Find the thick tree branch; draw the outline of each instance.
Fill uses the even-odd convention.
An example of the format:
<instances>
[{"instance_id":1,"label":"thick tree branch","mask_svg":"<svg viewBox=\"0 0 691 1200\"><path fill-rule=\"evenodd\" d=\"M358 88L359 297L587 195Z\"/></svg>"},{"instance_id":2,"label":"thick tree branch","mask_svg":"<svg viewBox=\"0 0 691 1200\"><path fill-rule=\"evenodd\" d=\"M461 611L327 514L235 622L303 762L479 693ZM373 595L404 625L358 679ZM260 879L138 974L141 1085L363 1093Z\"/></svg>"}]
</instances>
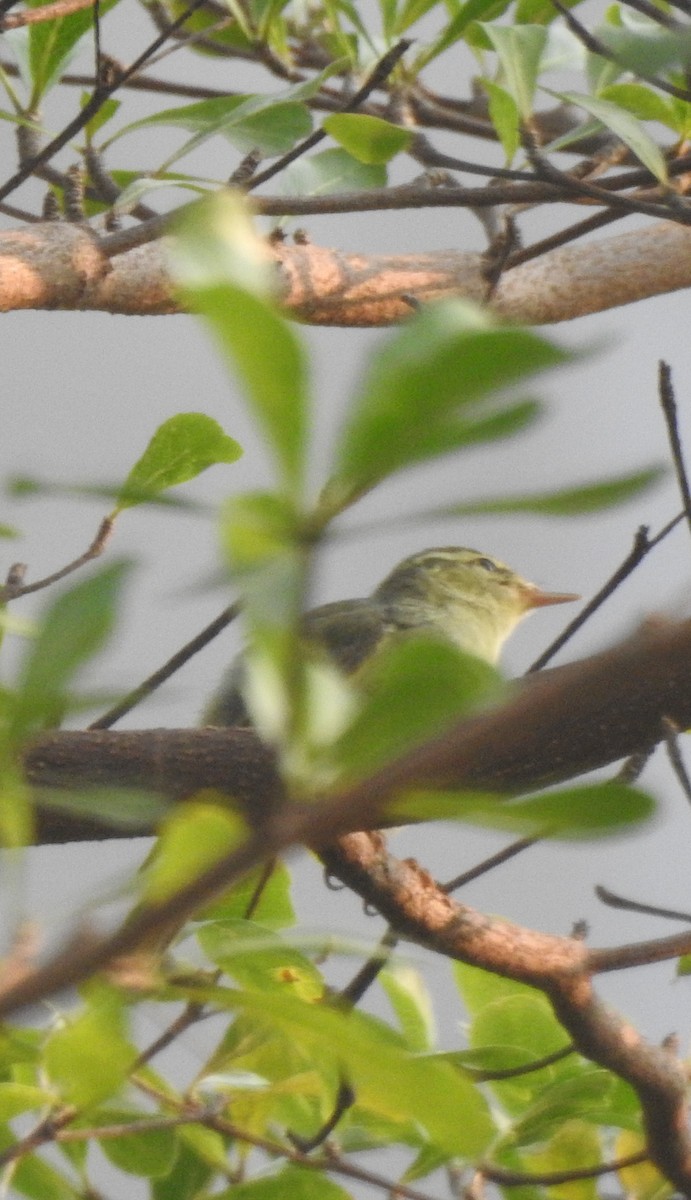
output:
<instances>
[{"instance_id":1,"label":"thick tree branch","mask_svg":"<svg viewBox=\"0 0 691 1200\"><path fill-rule=\"evenodd\" d=\"M590 951L582 941L541 933L477 912L452 900L414 860L401 861L388 853L380 833L351 834L321 854L328 869L380 911L396 931L433 951L542 989L551 1000L557 1017L582 1054L617 1074L633 1086L642 1105L649 1157L683 1195L691 1197L691 1138L688 1127L686 1072L669 1052L649 1045L631 1025L601 1002L594 990L591 976L601 960L619 952L624 966L626 946L617 951ZM679 948L666 946L666 957ZM691 940L691 934L686 934L687 950Z\"/></svg>"},{"instance_id":2,"label":"thick tree branch","mask_svg":"<svg viewBox=\"0 0 691 1200\"><path fill-rule=\"evenodd\" d=\"M410 296L423 303L455 295L484 303L489 293L485 258L480 253L456 250L395 256L350 254L310 244L271 246L270 251L276 261L280 301L289 314L315 325L380 326L400 321L410 314ZM691 228L665 221L645 229L598 240L560 247L504 273L487 303L510 320L531 324L563 321L691 286ZM97 237L87 227L58 223L39 223L0 235L0 310L41 309L97 310L136 315L156 315L180 311L168 271L164 245L157 241L109 258L100 249Z\"/></svg>"},{"instance_id":3,"label":"thick tree branch","mask_svg":"<svg viewBox=\"0 0 691 1200\"><path fill-rule=\"evenodd\" d=\"M642 748L651 747L664 737L664 717L672 720L681 728L691 727L691 622L654 621L620 645L590 658L531 676L515 686L506 704L461 722L435 741L416 748L330 801L331 834L375 826L380 821L381 806L388 797L407 786L475 787L510 794L555 783L618 760ZM28 781L39 790L93 786L146 787L177 802L201 788L216 788L237 798L255 826L276 809L282 792L268 751L252 731L237 729L56 732L40 736L25 752ZM39 842L125 836L146 831L136 827L115 830L106 824L39 806Z\"/></svg>"}]
</instances>

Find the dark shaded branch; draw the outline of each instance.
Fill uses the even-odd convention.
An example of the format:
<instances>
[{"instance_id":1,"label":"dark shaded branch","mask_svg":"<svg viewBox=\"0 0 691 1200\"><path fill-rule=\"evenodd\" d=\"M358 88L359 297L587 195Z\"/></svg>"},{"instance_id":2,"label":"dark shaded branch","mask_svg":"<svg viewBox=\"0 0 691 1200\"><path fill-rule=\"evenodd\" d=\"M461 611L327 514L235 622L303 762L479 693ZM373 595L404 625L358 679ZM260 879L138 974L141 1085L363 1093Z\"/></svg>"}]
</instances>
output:
<instances>
[{"instance_id":1,"label":"dark shaded branch","mask_svg":"<svg viewBox=\"0 0 691 1200\"><path fill-rule=\"evenodd\" d=\"M374 776L329 799L333 834L380 824L382 803L406 786L470 787L510 794L556 783L613 762L661 741L665 716L682 728L691 727L691 621L650 620L636 635L612 649L578 662L543 672L514 685L507 703L457 724L437 740L417 748L379 770ZM94 786L145 787L177 802L201 788L215 788L236 798L256 827L280 801L281 791L270 753L252 731L237 729L196 729L192 730L62 731L41 735L25 752L28 781L37 789ZM39 805L39 842L133 835L142 829L117 829Z\"/></svg>"}]
</instances>

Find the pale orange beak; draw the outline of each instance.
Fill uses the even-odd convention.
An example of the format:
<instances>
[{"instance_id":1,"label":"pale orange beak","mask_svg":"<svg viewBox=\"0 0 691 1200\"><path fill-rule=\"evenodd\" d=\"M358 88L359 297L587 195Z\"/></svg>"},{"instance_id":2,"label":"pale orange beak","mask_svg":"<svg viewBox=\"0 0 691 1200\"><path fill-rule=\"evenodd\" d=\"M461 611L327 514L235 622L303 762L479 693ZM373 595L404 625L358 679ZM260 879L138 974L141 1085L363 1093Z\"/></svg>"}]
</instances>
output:
<instances>
[{"instance_id":1,"label":"pale orange beak","mask_svg":"<svg viewBox=\"0 0 691 1200\"><path fill-rule=\"evenodd\" d=\"M571 602L581 599L580 595L569 593L554 593L542 591L540 588L532 584L526 584L521 590L523 596L525 600L527 608L534 608Z\"/></svg>"}]
</instances>

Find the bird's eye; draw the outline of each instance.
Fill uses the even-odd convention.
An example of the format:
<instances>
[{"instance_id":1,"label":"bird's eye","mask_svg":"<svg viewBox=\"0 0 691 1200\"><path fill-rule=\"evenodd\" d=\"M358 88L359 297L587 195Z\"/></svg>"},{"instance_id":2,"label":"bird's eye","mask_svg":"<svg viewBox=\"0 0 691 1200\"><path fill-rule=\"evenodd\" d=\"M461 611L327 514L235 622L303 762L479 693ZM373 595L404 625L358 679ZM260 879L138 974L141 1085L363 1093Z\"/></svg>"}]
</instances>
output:
<instances>
[{"instance_id":1,"label":"bird's eye","mask_svg":"<svg viewBox=\"0 0 691 1200\"><path fill-rule=\"evenodd\" d=\"M496 563L489 558L482 557L476 560L476 565L485 569L493 572L499 569Z\"/></svg>"}]
</instances>

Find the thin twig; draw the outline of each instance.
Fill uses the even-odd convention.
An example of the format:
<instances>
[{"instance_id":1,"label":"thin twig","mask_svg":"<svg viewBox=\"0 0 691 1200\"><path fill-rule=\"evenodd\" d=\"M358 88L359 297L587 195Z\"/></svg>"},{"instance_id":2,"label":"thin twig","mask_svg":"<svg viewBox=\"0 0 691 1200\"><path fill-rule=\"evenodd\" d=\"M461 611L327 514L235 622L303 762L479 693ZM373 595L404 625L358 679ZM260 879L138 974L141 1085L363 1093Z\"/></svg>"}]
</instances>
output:
<instances>
[{"instance_id":1,"label":"thin twig","mask_svg":"<svg viewBox=\"0 0 691 1200\"><path fill-rule=\"evenodd\" d=\"M382 937L376 949L347 985L340 989L338 994L339 1002L349 1007L353 1007L358 1003L389 961L392 953L398 943L399 939L395 931L389 928Z\"/></svg>"},{"instance_id":2,"label":"thin twig","mask_svg":"<svg viewBox=\"0 0 691 1200\"><path fill-rule=\"evenodd\" d=\"M682 511L669 521L653 538L649 538L648 526L640 526L634 538L632 550L620 566L575 619L565 629L545 651L535 660L526 673L532 673L542 669L585 623L590 617L637 567L641 561L669 535L686 518L686 512Z\"/></svg>"},{"instance_id":3,"label":"thin twig","mask_svg":"<svg viewBox=\"0 0 691 1200\"><path fill-rule=\"evenodd\" d=\"M677 779L687 800L691 803L691 781L680 750L678 736L680 729L670 718L664 717L662 723L665 741L669 759Z\"/></svg>"},{"instance_id":4,"label":"thin twig","mask_svg":"<svg viewBox=\"0 0 691 1200\"><path fill-rule=\"evenodd\" d=\"M9 583L0 588L0 603L4 603L41 590L61 580L102 554L112 534L114 526L114 519L109 516L104 518L93 541L84 553L61 569L33 583L27 584L13 584Z\"/></svg>"},{"instance_id":5,"label":"thin twig","mask_svg":"<svg viewBox=\"0 0 691 1200\"><path fill-rule=\"evenodd\" d=\"M58 135L45 145L36 157L21 165L20 169L4 184L0 188L0 201L4 200L7 196L29 178L36 169L46 163L78 133L85 127L110 96L115 93L125 80L137 73L169 36L167 32L156 38L144 52L123 72L122 76L108 84L102 84L97 80L91 97L75 117L62 130ZM207 0L193 0L190 4L174 22L171 28L181 27Z\"/></svg>"},{"instance_id":6,"label":"thin twig","mask_svg":"<svg viewBox=\"0 0 691 1200\"><path fill-rule=\"evenodd\" d=\"M639 564L650 550L647 526L640 526L636 533L631 551L620 565L582 611L529 667L527 674L541 670L614 592Z\"/></svg>"},{"instance_id":7,"label":"thin twig","mask_svg":"<svg viewBox=\"0 0 691 1200\"><path fill-rule=\"evenodd\" d=\"M574 1043L570 1042L559 1049L539 1059L531 1061L518 1067L492 1070L481 1069L477 1070L470 1066L465 1068L471 1072L474 1079L480 1082L489 1082L517 1078L538 1071L563 1060L577 1052Z\"/></svg>"},{"instance_id":8,"label":"thin twig","mask_svg":"<svg viewBox=\"0 0 691 1200\"><path fill-rule=\"evenodd\" d=\"M88 726L90 730L107 729L151 694L166 681L228 626L238 616L241 606L237 602L228 606L211 622L166 662L120 701L95 721Z\"/></svg>"},{"instance_id":9,"label":"thin twig","mask_svg":"<svg viewBox=\"0 0 691 1200\"><path fill-rule=\"evenodd\" d=\"M624 66L612 50L588 31L567 7L558 0L551 0L554 6L560 14L571 31L588 51L620 67ZM659 77L640 70L640 64L636 72L637 76L666 93L686 102L691 101L691 94L687 88L681 88L669 83Z\"/></svg>"},{"instance_id":10,"label":"thin twig","mask_svg":"<svg viewBox=\"0 0 691 1200\"><path fill-rule=\"evenodd\" d=\"M381 86L412 43L408 40L402 38L379 60L363 85L342 107L341 113L349 113L356 111L375 89ZM253 177L248 189L250 191L272 178L305 153L327 137L326 131L321 127L295 146L264 171Z\"/></svg>"},{"instance_id":11,"label":"thin twig","mask_svg":"<svg viewBox=\"0 0 691 1200\"><path fill-rule=\"evenodd\" d=\"M660 359L659 364L658 386L659 398L666 424L672 457L678 485L690 530L691 530L691 493L678 424L677 406L672 382L671 367L665 362Z\"/></svg>"},{"instance_id":12,"label":"thin twig","mask_svg":"<svg viewBox=\"0 0 691 1200\"><path fill-rule=\"evenodd\" d=\"M492 1182L505 1186L524 1186L545 1187L556 1186L573 1181L597 1178L605 1174L613 1173L648 1161L650 1155L645 1151L641 1151L613 1161L589 1167L558 1172L535 1173L515 1171L483 1163L478 1168L482 1175Z\"/></svg>"},{"instance_id":13,"label":"thin twig","mask_svg":"<svg viewBox=\"0 0 691 1200\"><path fill-rule=\"evenodd\" d=\"M578 239L590 233L622 219L629 215L619 210L614 211L605 210L576 223L552 235L530 245L516 250L510 254L505 267L506 271L523 264L551 251Z\"/></svg>"},{"instance_id":14,"label":"thin twig","mask_svg":"<svg viewBox=\"0 0 691 1200\"><path fill-rule=\"evenodd\" d=\"M595 893L600 900L609 907L634 912L645 915L650 915L673 920L678 920L691 924L691 913L659 907L623 897L600 885L596 885Z\"/></svg>"},{"instance_id":15,"label":"thin twig","mask_svg":"<svg viewBox=\"0 0 691 1200\"><path fill-rule=\"evenodd\" d=\"M535 837L526 837L515 841L495 854L487 858L475 866L444 884L440 885L440 890L447 895L457 890L513 858L542 839Z\"/></svg>"}]
</instances>

